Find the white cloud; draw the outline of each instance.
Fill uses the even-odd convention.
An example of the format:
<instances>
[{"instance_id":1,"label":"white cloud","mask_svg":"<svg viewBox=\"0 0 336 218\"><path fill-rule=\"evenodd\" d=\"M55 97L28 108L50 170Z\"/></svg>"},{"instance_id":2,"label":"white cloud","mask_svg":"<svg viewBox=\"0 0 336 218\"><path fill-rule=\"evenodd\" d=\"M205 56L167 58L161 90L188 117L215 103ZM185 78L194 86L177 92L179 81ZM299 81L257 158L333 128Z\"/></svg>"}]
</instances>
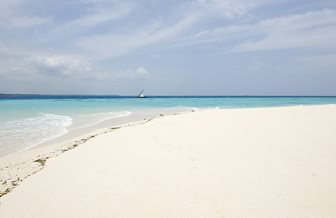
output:
<instances>
[{"instance_id":1,"label":"white cloud","mask_svg":"<svg viewBox=\"0 0 336 218\"><path fill-rule=\"evenodd\" d=\"M90 53L95 54L95 57L100 56L102 58L119 56L124 55L143 47L155 44L163 43L170 41L175 43L185 37L184 33L196 26L202 20L219 15L232 19L242 16L247 13L252 9L259 6L270 2L263 0L256 0L252 1L242 0L200 0L186 5L176 14L187 14L174 23L172 24L166 20L164 24L158 20L152 21L152 24L146 25L132 31L123 34L115 33L96 35L84 37L77 42L79 46Z\"/></svg>"},{"instance_id":2,"label":"white cloud","mask_svg":"<svg viewBox=\"0 0 336 218\"><path fill-rule=\"evenodd\" d=\"M24 3L27 3L26 0L2 0L4 1L0 1L0 27L4 28L5 27L9 29L14 27L15 28L27 28L40 25L49 23L51 21L50 17L42 17L35 15L26 15L23 9L24 7L23 8Z\"/></svg>"},{"instance_id":3,"label":"white cloud","mask_svg":"<svg viewBox=\"0 0 336 218\"><path fill-rule=\"evenodd\" d=\"M2 30L0 36L0 73L2 78L6 75L12 75L11 78L20 77L23 81L34 76L49 81L52 74L55 81L72 76L82 82L89 77L88 83L98 81L111 88L109 81L139 84L137 80L149 80L158 85L168 73L171 80L182 81L182 78L190 78L203 70L214 76L206 78L211 82L216 82L217 78L223 78L220 73L216 74L214 68L230 77L231 69L245 69L252 74L257 72L266 71L274 75L280 72L293 72L297 69L306 70L306 68L294 68L296 64L319 71L330 72L335 68L333 62L335 56L309 56L309 54L320 54L333 53L336 48L334 41L336 37L336 10L321 10L323 4L327 8L333 4L320 3L303 5L292 0L206 0L160 1L146 0L142 1L102 0L72 0L62 4L56 1L51 1L46 4L39 0L0 0L0 26ZM271 57L279 55L279 59L265 58L264 53L227 55L225 60L221 61L221 57L209 58L208 54L272 50L294 48L297 56L305 54L305 58L292 60L292 51L273 52ZM151 69L156 69L158 74L151 74ZM254 61L250 59L250 55L257 57ZM289 1L284 4L277 4L282 1ZM281 65L288 66L279 70ZM184 55L185 61L179 58ZM13 82L12 86L20 86ZM139 66L140 62L146 66ZM223 73L221 67L226 69Z\"/></svg>"},{"instance_id":4,"label":"white cloud","mask_svg":"<svg viewBox=\"0 0 336 218\"><path fill-rule=\"evenodd\" d=\"M191 31L198 23L211 17L222 16L231 19L242 16L247 13L251 9L261 4L265 4L266 0L256 0L252 1L242 0L204 0L183 4L174 14L173 12L172 17L184 14L176 21L171 21L168 17L164 20L155 19L151 20L150 24L143 25L136 29L130 28L131 30L121 34L121 33L112 32L107 34L99 34L83 37L78 41L78 45L86 52L94 54L95 57L105 58L119 56L127 54L140 48L156 44L177 41L185 37L185 33L189 30Z\"/></svg>"},{"instance_id":5,"label":"white cloud","mask_svg":"<svg viewBox=\"0 0 336 218\"><path fill-rule=\"evenodd\" d=\"M270 50L268 49L280 49L304 47L311 48L325 48L336 47L332 42L336 37L336 13L332 10L324 10L320 11L316 11L297 15L293 15L265 20L254 26L254 31L258 34L264 34L264 36L260 39L252 41L247 41L236 46L236 51Z\"/></svg>"},{"instance_id":6,"label":"white cloud","mask_svg":"<svg viewBox=\"0 0 336 218\"><path fill-rule=\"evenodd\" d=\"M149 70L144 67L143 67L140 66L135 69L130 69L122 71L110 73L110 77L125 79L131 80L142 79L146 79L150 78L151 74ZM105 76L107 76L106 74Z\"/></svg>"},{"instance_id":7,"label":"white cloud","mask_svg":"<svg viewBox=\"0 0 336 218\"><path fill-rule=\"evenodd\" d=\"M200 3L200 10L202 10L206 13L212 15L215 13L223 16L230 19L235 19L233 18L239 17L247 13L248 11L256 6L255 1L235 0L199 0L198 3Z\"/></svg>"},{"instance_id":8,"label":"white cloud","mask_svg":"<svg viewBox=\"0 0 336 218\"><path fill-rule=\"evenodd\" d=\"M113 33L106 35L98 35L94 36L86 37L78 41L78 45L85 50L94 56L102 58L113 57L123 55L140 48L146 46L154 44L163 42L172 39L193 25L199 18L195 15L189 15L191 16L186 16L177 22L171 25L165 25L155 22L153 24L143 27L131 32L123 34L117 34Z\"/></svg>"},{"instance_id":9,"label":"white cloud","mask_svg":"<svg viewBox=\"0 0 336 218\"><path fill-rule=\"evenodd\" d=\"M70 21L58 27L53 30L55 32L69 32L67 31L73 32L77 31L86 30L99 24L104 22L108 22L114 20L122 18L126 16L131 12L133 7L131 4L125 3L121 3L117 2L119 3L114 4L111 6L105 6L107 7L100 6L89 13L85 14L78 18ZM93 2L97 3L96 1Z\"/></svg>"},{"instance_id":10,"label":"white cloud","mask_svg":"<svg viewBox=\"0 0 336 218\"><path fill-rule=\"evenodd\" d=\"M55 75L61 74L62 75L77 75L81 74L90 73L92 69L91 64L84 58L78 56L62 55L40 55L36 56L25 58L26 63L29 65L32 70L42 74Z\"/></svg>"},{"instance_id":11,"label":"white cloud","mask_svg":"<svg viewBox=\"0 0 336 218\"><path fill-rule=\"evenodd\" d=\"M148 76L150 73L146 68L142 67L138 67L135 71L135 74L141 76Z\"/></svg>"},{"instance_id":12,"label":"white cloud","mask_svg":"<svg viewBox=\"0 0 336 218\"><path fill-rule=\"evenodd\" d=\"M333 10L324 9L324 10L315 11L299 14L290 15L266 19L250 24L234 25L204 30L187 37L176 45L180 47L189 46L196 46L200 44L216 43L225 46L225 53L230 52L256 51L263 50L298 48L306 48L325 49L336 48L335 44L331 43L336 36L336 12Z\"/></svg>"}]
</instances>

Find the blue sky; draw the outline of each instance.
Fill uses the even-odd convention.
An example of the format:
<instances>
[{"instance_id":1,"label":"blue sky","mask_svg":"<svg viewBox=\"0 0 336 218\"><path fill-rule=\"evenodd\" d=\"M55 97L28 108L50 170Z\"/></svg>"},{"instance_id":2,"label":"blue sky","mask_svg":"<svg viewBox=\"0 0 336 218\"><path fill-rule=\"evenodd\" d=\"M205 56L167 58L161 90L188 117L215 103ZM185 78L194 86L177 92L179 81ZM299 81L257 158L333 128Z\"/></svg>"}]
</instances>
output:
<instances>
[{"instance_id":1,"label":"blue sky","mask_svg":"<svg viewBox=\"0 0 336 218\"><path fill-rule=\"evenodd\" d=\"M1 0L0 8L0 93L86 94L115 94L130 95L144 88L147 94L158 95L336 95L336 1L332 0L248 0L144 0L140 1L102 0L70 0L66 1L54 0Z\"/></svg>"}]
</instances>

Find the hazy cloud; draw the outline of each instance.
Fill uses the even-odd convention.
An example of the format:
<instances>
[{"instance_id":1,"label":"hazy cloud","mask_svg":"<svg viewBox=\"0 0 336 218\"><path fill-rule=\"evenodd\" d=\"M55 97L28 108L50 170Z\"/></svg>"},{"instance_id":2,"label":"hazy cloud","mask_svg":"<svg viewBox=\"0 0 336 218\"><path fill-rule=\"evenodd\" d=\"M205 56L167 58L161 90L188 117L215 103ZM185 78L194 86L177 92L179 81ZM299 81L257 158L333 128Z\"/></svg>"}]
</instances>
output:
<instances>
[{"instance_id":1,"label":"hazy cloud","mask_svg":"<svg viewBox=\"0 0 336 218\"><path fill-rule=\"evenodd\" d=\"M55 32L61 32L68 31L72 32L79 31L87 31L88 29L93 27L99 24L109 22L126 16L130 13L132 8L131 4L125 3L119 3L117 4L106 8L102 6L100 6L89 13L68 22L54 29ZM92 1L90 2L94 2L96 1Z\"/></svg>"},{"instance_id":2,"label":"hazy cloud","mask_svg":"<svg viewBox=\"0 0 336 218\"><path fill-rule=\"evenodd\" d=\"M111 76L117 76L118 78L125 79L135 80L142 79L146 79L150 78L151 74L149 70L141 66L134 69L129 69L115 73Z\"/></svg>"},{"instance_id":3,"label":"hazy cloud","mask_svg":"<svg viewBox=\"0 0 336 218\"><path fill-rule=\"evenodd\" d=\"M57 92L57 87L61 87L62 81L71 77L79 90L89 87L96 93L125 93L146 87L153 90L154 94L169 92L188 94L223 94L227 93L252 94L256 91L267 94L278 88L277 94L300 90L301 94L313 90L320 93L336 94L336 88L324 88L331 84L336 87L335 61L336 47L336 4L334 0L314 1L304 0L300 2L292 0L186 0L157 1L147 0L142 1L128 0L81 0L61 2L57 1L21 0L2 0L0 6L0 92L19 90L24 83L25 90L37 92L47 90L50 77L53 77L53 91ZM35 83L34 77L40 78ZM71 85L66 91L71 92ZM312 81L317 83L312 86Z\"/></svg>"},{"instance_id":4,"label":"hazy cloud","mask_svg":"<svg viewBox=\"0 0 336 218\"><path fill-rule=\"evenodd\" d=\"M28 28L41 25L46 24L51 20L50 18L34 17L16 17L12 19L11 24L12 26L17 27L24 28Z\"/></svg>"},{"instance_id":5,"label":"hazy cloud","mask_svg":"<svg viewBox=\"0 0 336 218\"><path fill-rule=\"evenodd\" d=\"M27 58L25 58L25 60L30 67L37 72L41 73L45 73L49 75L55 75L60 74L70 76L68 75L73 75L84 74L89 72L92 70L91 65L88 61L83 58L74 56L60 56L50 55L48 56L35 56Z\"/></svg>"},{"instance_id":6,"label":"hazy cloud","mask_svg":"<svg viewBox=\"0 0 336 218\"><path fill-rule=\"evenodd\" d=\"M262 50L275 49L282 49L304 47L326 48L330 49L330 46L336 47L336 44L330 43L336 36L336 14L334 10L323 10L319 11L314 11L306 13L275 18L265 20L258 23L251 28L255 30L255 34L265 34L259 39L246 41L236 46L236 49L240 51Z\"/></svg>"},{"instance_id":7,"label":"hazy cloud","mask_svg":"<svg viewBox=\"0 0 336 218\"><path fill-rule=\"evenodd\" d=\"M211 29L203 30L192 35L181 41L177 46L196 46L201 44L218 43L224 44L226 48L221 52L235 52L267 50L278 49L298 48L300 47L324 49L336 46L335 44L331 44L330 42L336 35L336 14L335 10L323 9L324 10L312 11L304 13L277 17L264 19L251 24L233 25L229 25L225 27L219 27Z\"/></svg>"},{"instance_id":8,"label":"hazy cloud","mask_svg":"<svg viewBox=\"0 0 336 218\"><path fill-rule=\"evenodd\" d=\"M193 25L197 20L197 16L186 16L176 22L172 24L166 25L156 22L150 24L124 34L114 33L107 34L101 35L96 35L83 38L78 41L78 45L83 49L91 53L96 57L106 58L118 56L126 54L142 47L166 41L172 39Z\"/></svg>"},{"instance_id":9,"label":"hazy cloud","mask_svg":"<svg viewBox=\"0 0 336 218\"><path fill-rule=\"evenodd\" d=\"M135 71L135 74L139 76L145 76L145 77L149 75L150 75L150 73L146 68L142 67L138 67Z\"/></svg>"}]
</instances>

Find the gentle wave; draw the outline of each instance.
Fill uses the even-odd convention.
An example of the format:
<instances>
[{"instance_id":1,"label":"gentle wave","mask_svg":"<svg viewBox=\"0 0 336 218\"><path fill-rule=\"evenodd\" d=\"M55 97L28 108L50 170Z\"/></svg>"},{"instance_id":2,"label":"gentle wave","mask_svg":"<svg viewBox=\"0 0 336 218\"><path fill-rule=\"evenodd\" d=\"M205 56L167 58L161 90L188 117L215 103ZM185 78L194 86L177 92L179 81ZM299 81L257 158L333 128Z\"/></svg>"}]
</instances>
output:
<instances>
[{"instance_id":1,"label":"gentle wave","mask_svg":"<svg viewBox=\"0 0 336 218\"><path fill-rule=\"evenodd\" d=\"M72 126L72 118L67 116L55 114L48 114L42 113L35 117L11 121L0 124L0 139L1 137L0 152L2 154L8 154L16 151L25 150L33 147L37 145L66 134L68 132L67 127Z\"/></svg>"},{"instance_id":2,"label":"gentle wave","mask_svg":"<svg viewBox=\"0 0 336 218\"><path fill-rule=\"evenodd\" d=\"M72 126L71 125L71 130L72 130L89 127L96 125L107 120L125 117L129 116L133 113L130 111L120 111L116 112L107 112L95 113L83 115L79 115L74 117L74 122Z\"/></svg>"},{"instance_id":3,"label":"gentle wave","mask_svg":"<svg viewBox=\"0 0 336 218\"><path fill-rule=\"evenodd\" d=\"M29 149L33 147L61 136L72 130L93 126L107 120L129 116L133 113L129 111L121 111L117 112L107 112L77 115L72 117L63 115L42 113L37 116L0 123L0 156L6 155L15 152Z\"/></svg>"}]
</instances>

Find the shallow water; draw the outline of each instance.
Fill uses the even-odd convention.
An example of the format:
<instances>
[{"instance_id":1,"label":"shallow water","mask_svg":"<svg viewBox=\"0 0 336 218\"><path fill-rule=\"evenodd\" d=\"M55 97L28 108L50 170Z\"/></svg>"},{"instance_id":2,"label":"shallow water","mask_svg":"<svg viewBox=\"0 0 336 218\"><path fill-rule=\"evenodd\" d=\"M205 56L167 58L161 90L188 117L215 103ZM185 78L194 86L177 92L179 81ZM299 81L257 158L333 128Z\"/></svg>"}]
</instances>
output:
<instances>
[{"instance_id":1,"label":"shallow water","mask_svg":"<svg viewBox=\"0 0 336 218\"><path fill-rule=\"evenodd\" d=\"M236 108L267 107L301 105L336 104L336 97L220 97L216 96L212 97L152 97L141 99L130 97L102 96L51 96L29 95L0 95L0 156L21 150L25 150L63 135L70 131L99 124L104 121L129 117L139 112L144 113L151 110L189 110L193 108Z\"/></svg>"}]
</instances>

